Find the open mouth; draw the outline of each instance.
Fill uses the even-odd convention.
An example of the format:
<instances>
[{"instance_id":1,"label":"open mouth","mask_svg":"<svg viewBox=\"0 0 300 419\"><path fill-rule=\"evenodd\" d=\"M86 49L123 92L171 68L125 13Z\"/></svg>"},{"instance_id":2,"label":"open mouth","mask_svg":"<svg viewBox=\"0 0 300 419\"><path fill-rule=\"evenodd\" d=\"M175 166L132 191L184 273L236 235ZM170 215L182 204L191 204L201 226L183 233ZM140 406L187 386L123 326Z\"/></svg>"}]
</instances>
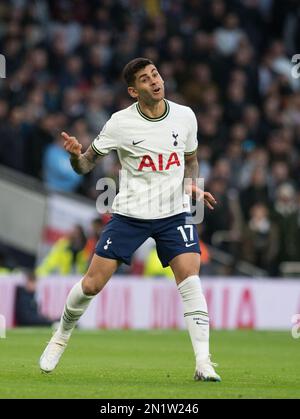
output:
<instances>
[{"instance_id":1,"label":"open mouth","mask_svg":"<svg viewBox=\"0 0 300 419\"><path fill-rule=\"evenodd\" d=\"M159 87L155 89L152 91L156 94L159 93L161 89Z\"/></svg>"}]
</instances>

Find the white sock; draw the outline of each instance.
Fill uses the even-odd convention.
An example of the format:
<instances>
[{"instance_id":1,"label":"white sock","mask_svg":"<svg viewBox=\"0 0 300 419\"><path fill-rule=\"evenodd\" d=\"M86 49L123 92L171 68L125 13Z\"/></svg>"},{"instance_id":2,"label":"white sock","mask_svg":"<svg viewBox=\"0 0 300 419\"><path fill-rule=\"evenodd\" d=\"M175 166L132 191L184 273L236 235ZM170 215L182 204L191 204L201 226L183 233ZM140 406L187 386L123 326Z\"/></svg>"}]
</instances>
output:
<instances>
[{"instance_id":1,"label":"white sock","mask_svg":"<svg viewBox=\"0 0 300 419\"><path fill-rule=\"evenodd\" d=\"M64 339L68 340L77 322L87 308L91 300L95 296L88 296L83 293L82 286L82 280L73 286L68 296L65 304L63 313L61 318L59 327L57 331L57 334Z\"/></svg>"},{"instance_id":2,"label":"white sock","mask_svg":"<svg viewBox=\"0 0 300 419\"><path fill-rule=\"evenodd\" d=\"M197 365L209 357L209 320L206 300L202 290L201 282L199 276L195 275L188 277L178 285L178 289L181 295L183 303L185 322L190 335L196 359L196 363Z\"/></svg>"}]
</instances>

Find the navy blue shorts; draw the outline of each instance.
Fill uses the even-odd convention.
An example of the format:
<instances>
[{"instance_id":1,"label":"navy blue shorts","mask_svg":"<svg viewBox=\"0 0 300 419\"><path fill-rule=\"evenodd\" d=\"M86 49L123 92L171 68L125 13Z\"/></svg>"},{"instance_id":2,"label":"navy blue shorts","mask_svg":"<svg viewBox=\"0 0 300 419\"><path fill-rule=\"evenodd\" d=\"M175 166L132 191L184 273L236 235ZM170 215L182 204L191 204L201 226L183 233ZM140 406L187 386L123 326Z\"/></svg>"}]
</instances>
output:
<instances>
[{"instance_id":1,"label":"navy blue shorts","mask_svg":"<svg viewBox=\"0 0 300 419\"><path fill-rule=\"evenodd\" d=\"M117 214L113 214L112 218L105 227L97 244L95 253L99 256L111 259L115 259L130 265L133 254L150 236L156 241L157 253L163 267L168 266L170 261L176 256L185 253L201 253L200 250L197 228L194 224L187 224L187 214L186 212L161 219L145 220L128 217Z\"/></svg>"}]
</instances>

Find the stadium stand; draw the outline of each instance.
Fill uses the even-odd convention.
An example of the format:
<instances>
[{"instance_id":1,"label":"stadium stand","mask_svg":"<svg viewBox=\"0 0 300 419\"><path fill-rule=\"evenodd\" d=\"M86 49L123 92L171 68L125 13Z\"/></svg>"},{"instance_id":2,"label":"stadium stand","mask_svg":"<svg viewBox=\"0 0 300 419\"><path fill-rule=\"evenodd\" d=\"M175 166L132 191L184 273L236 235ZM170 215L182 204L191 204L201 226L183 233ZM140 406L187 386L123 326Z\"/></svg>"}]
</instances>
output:
<instances>
[{"instance_id":1,"label":"stadium stand","mask_svg":"<svg viewBox=\"0 0 300 419\"><path fill-rule=\"evenodd\" d=\"M205 214L201 238L209 246L212 261L220 263L231 275L258 272L268 275L293 275L293 270L299 270L300 254L300 156L300 80L293 70L292 56L300 52L300 6L298 1L256 0L144 0L64 0L42 0L35 2L24 0L9 0L0 4L0 50L6 61L6 78L0 79L0 164L41 181L48 191L75 192L92 200L97 199L96 180L104 176L117 178L119 167L116 155L107 156L94 172L81 179L64 163L68 157L59 140L60 131L66 130L79 138L85 150L113 112L125 107L131 103L120 76L123 66L135 56L147 56L155 61L165 81L167 98L192 107L197 115L200 173L205 179L206 188L215 195L219 204L216 210Z\"/></svg>"}]
</instances>

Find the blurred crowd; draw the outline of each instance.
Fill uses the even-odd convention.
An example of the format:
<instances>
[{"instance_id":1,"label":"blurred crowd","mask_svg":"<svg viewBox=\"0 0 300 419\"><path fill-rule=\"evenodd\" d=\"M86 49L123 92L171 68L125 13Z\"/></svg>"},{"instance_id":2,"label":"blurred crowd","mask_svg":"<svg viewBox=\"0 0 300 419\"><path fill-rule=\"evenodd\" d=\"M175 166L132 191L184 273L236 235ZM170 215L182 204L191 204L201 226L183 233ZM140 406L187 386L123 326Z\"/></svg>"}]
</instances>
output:
<instances>
[{"instance_id":1,"label":"blurred crowd","mask_svg":"<svg viewBox=\"0 0 300 419\"><path fill-rule=\"evenodd\" d=\"M292 56L300 52L300 3L296 0L42 0L37 1L11 0L0 3L0 49L6 60L6 79L0 79L0 163L40 179L52 190L81 193L93 199L97 198L96 181L105 175L117 179L120 167L116 155L112 153L89 175L80 178L70 169L68 154L63 150L60 132L64 130L76 136L86 149L112 113L132 104L120 75L124 64L138 56L148 57L156 63L165 82L167 99L192 107L198 119L200 176L205 178L206 189L215 195L219 204L215 211L206 213L200 236L207 243L232 256L232 267L241 259L264 270L270 275L278 275L283 262L300 261L300 78L292 77Z\"/></svg>"}]
</instances>

